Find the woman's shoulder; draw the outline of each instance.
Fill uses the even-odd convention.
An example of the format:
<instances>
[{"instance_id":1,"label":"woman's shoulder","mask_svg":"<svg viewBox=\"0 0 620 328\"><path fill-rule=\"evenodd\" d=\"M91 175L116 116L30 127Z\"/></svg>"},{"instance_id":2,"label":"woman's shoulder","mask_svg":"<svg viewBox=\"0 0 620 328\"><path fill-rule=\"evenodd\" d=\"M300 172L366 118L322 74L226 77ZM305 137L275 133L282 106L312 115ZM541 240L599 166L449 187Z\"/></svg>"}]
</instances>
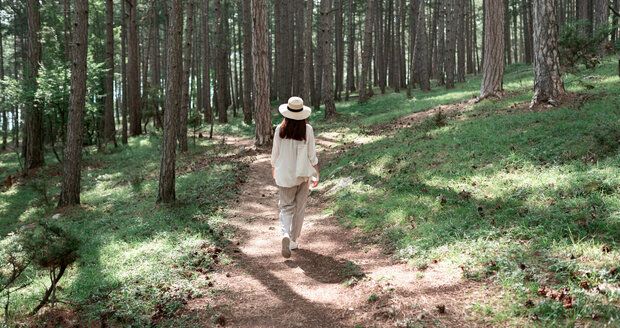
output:
<instances>
[{"instance_id":1,"label":"woman's shoulder","mask_svg":"<svg viewBox=\"0 0 620 328\"><path fill-rule=\"evenodd\" d=\"M307 122L306 127L306 129L309 131L313 131L313 127L309 124Z\"/></svg>"}]
</instances>

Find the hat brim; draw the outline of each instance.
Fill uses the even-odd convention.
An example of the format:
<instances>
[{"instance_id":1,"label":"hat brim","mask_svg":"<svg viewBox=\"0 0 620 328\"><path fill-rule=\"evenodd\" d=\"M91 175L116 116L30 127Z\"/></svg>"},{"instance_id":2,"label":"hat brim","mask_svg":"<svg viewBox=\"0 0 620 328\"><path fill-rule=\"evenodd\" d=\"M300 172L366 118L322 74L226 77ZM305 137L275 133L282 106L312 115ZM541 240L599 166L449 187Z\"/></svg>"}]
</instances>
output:
<instances>
[{"instance_id":1,"label":"hat brim","mask_svg":"<svg viewBox=\"0 0 620 328\"><path fill-rule=\"evenodd\" d=\"M288 104L283 104L279 106L279 111L281 115L287 118L295 120L304 120L308 118L311 114L312 111L310 107L304 106L302 111L298 112L293 112L288 109Z\"/></svg>"}]
</instances>

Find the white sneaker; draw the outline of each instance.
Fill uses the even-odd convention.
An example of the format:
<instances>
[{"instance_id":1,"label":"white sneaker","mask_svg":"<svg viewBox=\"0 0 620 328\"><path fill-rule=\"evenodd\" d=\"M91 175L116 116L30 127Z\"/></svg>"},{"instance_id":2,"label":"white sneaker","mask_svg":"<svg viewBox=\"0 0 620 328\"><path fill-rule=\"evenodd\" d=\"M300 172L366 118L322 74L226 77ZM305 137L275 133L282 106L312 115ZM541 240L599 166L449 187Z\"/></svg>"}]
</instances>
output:
<instances>
[{"instance_id":1,"label":"white sneaker","mask_svg":"<svg viewBox=\"0 0 620 328\"><path fill-rule=\"evenodd\" d=\"M291 250L290 246L291 242L290 238L288 236L284 236L282 239L282 249L281 253L284 258L290 258L291 254Z\"/></svg>"},{"instance_id":2,"label":"white sneaker","mask_svg":"<svg viewBox=\"0 0 620 328\"><path fill-rule=\"evenodd\" d=\"M294 241L291 240L290 243L290 250L293 250L298 249L298 244Z\"/></svg>"}]
</instances>

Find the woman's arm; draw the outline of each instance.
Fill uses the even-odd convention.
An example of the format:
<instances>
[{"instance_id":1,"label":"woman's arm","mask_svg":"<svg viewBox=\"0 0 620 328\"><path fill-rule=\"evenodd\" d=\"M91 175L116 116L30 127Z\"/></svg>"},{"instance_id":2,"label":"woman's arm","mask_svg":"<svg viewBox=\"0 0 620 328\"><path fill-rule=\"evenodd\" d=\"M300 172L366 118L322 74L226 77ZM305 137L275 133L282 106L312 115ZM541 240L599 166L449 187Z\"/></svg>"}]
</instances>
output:
<instances>
[{"instance_id":1,"label":"woman's arm","mask_svg":"<svg viewBox=\"0 0 620 328\"><path fill-rule=\"evenodd\" d=\"M280 140L279 132L280 126L278 125L275 130L273 142L271 158L272 174L275 180L275 168L276 162L279 156L281 139Z\"/></svg>"},{"instance_id":2,"label":"woman's arm","mask_svg":"<svg viewBox=\"0 0 620 328\"><path fill-rule=\"evenodd\" d=\"M307 127L309 129L308 138L307 143L308 141L308 158L311 164L315 169L317 173L316 179L313 182L313 187L317 187L318 186L320 174L318 162L318 158L316 152L316 144L313 129L309 124Z\"/></svg>"}]
</instances>

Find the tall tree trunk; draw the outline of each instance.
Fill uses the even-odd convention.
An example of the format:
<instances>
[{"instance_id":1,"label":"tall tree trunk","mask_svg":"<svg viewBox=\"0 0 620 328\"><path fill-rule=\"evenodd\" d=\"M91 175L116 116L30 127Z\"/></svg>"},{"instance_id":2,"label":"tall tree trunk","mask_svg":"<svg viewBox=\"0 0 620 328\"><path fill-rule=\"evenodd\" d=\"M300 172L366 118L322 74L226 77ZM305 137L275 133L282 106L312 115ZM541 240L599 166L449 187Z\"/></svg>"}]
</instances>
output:
<instances>
[{"instance_id":1,"label":"tall tree trunk","mask_svg":"<svg viewBox=\"0 0 620 328\"><path fill-rule=\"evenodd\" d=\"M323 42L321 42L320 37L322 35L321 30L323 27L318 23L318 29L316 35L317 35L317 39L315 55L314 62L315 62L314 71L314 90L312 102L313 107L320 107L322 96L323 70L323 66L324 62L323 57L324 53L323 48Z\"/></svg>"},{"instance_id":2,"label":"tall tree trunk","mask_svg":"<svg viewBox=\"0 0 620 328\"><path fill-rule=\"evenodd\" d=\"M455 28L455 21L456 23L455 14L455 0L445 0L446 6L447 17L446 22L446 40L445 59L446 81L446 88L450 89L454 88L455 78L455 72L456 60L455 56L456 42L456 36L457 32Z\"/></svg>"},{"instance_id":3,"label":"tall tree trunk","mask_svg":"<svg viewBox=\"0 0 620 328\"><path fill-rule=\"evenodd\" d=\"M393 50L393 54L392 58L393 64L392 66L393 72L391 72L392 78L392 86L395 92L400 92L401 84L400 86L401 78L401 61L400 57L401 53L401 17L403 8L402 5L402 0L396 0L394 14L394 27ZM425 66L428 64L428 60L424 61ZM426 27L424 30L426 31Z\"/></svg>"},{"instance_id":4,"label":"tall tree trunk","mask_svg":"<svg viewBox=\"0 0 620 328\"><path fill-rule=\"evenodd\" d=\"M479 99L498 96L503 90L504 60L504 52L505 48L504 41L504 32L505 6L501 1L493 0L485 0L485 35L485 39L483 57L483 77Z\"/></svg>"},{"instance_id":5,"label":"tall tree trunk","mask_svg":"<svg viewBox=\"0 0 620 328\"><path fill-rule=\"evenodd\" d=\"M609 27L609 12L610 0L594 0L594 7L595 11L594 20L594 27L597 32L599 32ZM604 56L606 49L607 43L609 39L608 36L610 34L606 34L599 47L599 53Z\"/></svg>"},{"instance_id":6,"label":"tall tree trunk","mask_svg":"<svg viewBox=\"0 0 620 328\"><path fill-rule=\"evenodd\" d=\"M164 115L164 129L162 153L160 168L157 203L171 203L176 200L175 185L176 158L177 122L179 114L178 111L181 105L182 100L183 62L182 54L183 48L183 9L181 0L172 0L172 5L169 16L167 59L166 97Z\"/></svg>"},{"instance_id":7,"label":"tall tree trunk","mask_svg":"<svg viewBox=\"0 0 620 328\"><path fill-rule=\"evenodd\" d=\"M182 152L186 152L188 148L187 127L190 102L190 82L192 62L192 56L193 50L192 45L194 26L194 0L188 0L186 3L186 11L187 20L186 24L185 35L183 39L184 43L183 77L182 86L182 101L179 115L177 136L179 145L179 150Z\"/></svg>"},{"instance_id":8,"label":"tall tree trunk","mask_svg":"<svg viewBox=\"0 0 620 328\"><path fill-rule=\"evenodd\" d=\"M582 36L590 36L592 33L592 21L589 19L590 15L590 5L592 0L576 0L576 18L580 23L581 30Z\"/></svg>"},{"instance_id":9,"label":"tall tree trunk","mask_svg":"<svg viewBox=\"0 0 620 328\"><path fill-rule=\"evenodd\" d=\"M228 84L228 55L225 31L225 20L227 19L224 14L221 0L215 0L216 32L216 48L217 56L215 68L216 78L216 106L218 110L218 119L219 123L228 123L227 110L228 108L226 99L229 91Z\"/></svg>"},{"instance_id":10,"label":"tall tree trunk","mask_svg":"<svg viewBox=\"0 0 620 328\"><path fill-rule=\"evenodd\" d=\"M73 34L74 38L71 71L71 91L69 112L63 164L63 175L58 207L62 207L76 205L80 204L81 157L82 153L83 125L83 119L85 110L87 65L88 41L88 0L75 0L75 11L76 15Z\"/></svg>"},{"instance_id":11,"label":"tall tree trunk","mask_svg":"<svg viewBox=\"0 0 620 328\"><path fill-rule=\"evenodd\" d=\"M304 63L304 88L303 97L306 102L311 101L315 92L314 85L315 87L314 76L313 43L313 8L314 0L305 0L306 11L305 18L305 26L303 38L304 38L304 45L306 57Z\"/></svg>"},{"instance_id":12,"label":"tall tree trunk","mask_svg":"<svg viewBox=\"0 0 620 328\"><path fill-rule=\"evenodd\" d=\"M5 150L7 146L8 132L8 123L7 112L8 108L1 108L2 116L2 150ZM4 57L3 36L0 30L0 81L4 80L5 76L4 61ZM5 92L3 88L0 91L0 103L4 103L4 98ZM2 1L0 0L0 7L2 7Z\"/></svg>"},{"instance_id":13,"label":"tall tree trunk","mask_svg":"<svg viewBox=\"0 0 620 328\"><path fill-rule=\"evenodd\" d=\"M163 124L160 110L161 104L162 87L161 82L161 68L160 43L159 20L159 11L157 10L159 2L155 2L153 12L152 10L151 25L151 35L152 43L151 47L152 69L151 83L153 98L153 108L155 116L155 127L159 129L163 128Z\"/></svg>"},{"instance_id":14,"label":"tall tree trunk","mask_svg":"<svg viewBox=\"0 0 620 328\"><path fill-rule=\"evenodd\" d=\"M334 0L335 29L335 54L336 58L335 67L336 72L335 79L335 99L339 101L342 97L341 98L341 94L344 88L344 23L343 0Z\"/></svg>"},{"instance_id":15,"label":"tall tree trunk","mask_svg":"<svg viewBox=\"0 0 620 328\"><path fill-rule=\"evenodd\" d=\"M126 1L122 0L121 3L121 74L122 90L121 113L121 118L122 134L121 139L123 144L128 145L128 118L127 120L128 112L128 90L127 67L127 26Z\"/></svg>"},{"instance_id":16,"label":"tall tree trunk","mask_svg":"<svg viewBox=\"0 0 620 328\"><path fill-rule=\"evenodd\" d=\"M39 0L27 0L28 37L27 58L24 75L27 91L27 98L25 102L25 141L24 145L25 149L25 165L26 169L34 169L40 167L44 164L43 133L43 109L35 96L38 86L37 79L42 57L42 50L39 33L41 28Z\"/></svg>"},{"instance_id":17,"label":"tall tree trunk","mask_svg":"<svg viewBox=\"0 0 620 328\"><path fill-rule=\"evenodd\" d=\"M505 47L504 52L505 62L508 66L512 64L511 47L512 49L511 41L510 26L511 16L509 13L509 0L503 0L504 4L504 21L503 19L504 27L504 45Z\"/></svg>"},{"instance_id":18,"label":"tall tree trunk","mask_svg":"<svg viewBox=\"0 0 620 328\"><path fill-rule=\"evenodd\" d=\"M367 101L372 95L372 88L369 84L373 81L370 80L373 43L373 33L375 10L374 0L367 0L367 6L365 22L363 43L362 62L362 68L360 77L359 96L359 101L363 103Z\"/></svg>"},{"instance_id":19,"label":"tall tree trunk","mask_svg":"<svg viewBox=\"0 0 620 328\"><path fill-rule=\"evenodd\" d=\"M458 27L457 36L457 82L465 82L465 48L466 50L465 41L465 32L466 34L465 25L465 17L466 13L465 10L466 6L460 2L456 7L457 23Z\"/></svg>"},{"instance_id":20,"label":"tall tree trunk","mask_svg":"<svg viewBox=\"0 0 620 328\"><path fill-rule=\"evenodd\" d=\"M556 105L559 99L565 91L560 72L560 68L558 50L558 29L556 11L557 0L533 0L533 22L534 32L533 36L534 48L534 69L535 73L534 90L534 95L531 106L535 106L542 103L546 103L552 105Z\"/></svg>"},{"instance_id":21,"label":"tall tree trunk","mask_svg":"<svg viewBox=\"0 0 620 328\"><path fill-rule=\"evenodd\" d=\"M304 94L307 87L306 83L305 66L306 50L304 46L305 38L305 28L306 24L305 13L305 0L296 0L294 5L295 7L295 40L296 54L294 75L293 92L294 95L302 97Z\"/></svg>"},{"instance_id":22,"label":"tall tree trunk","mask_svg":"<svg viewBox=\"0 0 620 328\"><path fill-rule=\"evenodd\" d=\"M446 0L437 0L437 4L439 13L438 22L438 55L437 72L438 76L437 77L439 85L445 85L445 72L446 50L445 28L446 24Z\"/></svg>"},{"instance_id":23,"label":"tall tree trunk","mask_svg":"<svg viewBox=\"0 0 620 328\"><path fill-rule=\"evenodd\" d=\"M248 125L252 123L252 88L253 90L252 81L253 77L252 68L252 23L251 2L246 0L247 1L242 1L243 21L243 82L244 86L243 99L244 122Z\"/></svg>"},{"instance_id":24,"label":"tall tree trunk","mask_svg":"<svg viewBox=\"0 0 620 328\"><path fill-rule=\"evenodd\" d=\"M431 91L430 82L430 73L428 69L428 62L429 58L428 47L428 41L426 28L426 17L425 4L423 0L415 0L419 9L418 10L417 32L414 50L416 65L414 70L418 76L418 81L422 91Z\"/></svg>"},{"instance_id":25,"label":"tall tree trunk","mask_svg":"<svg viewBox=\"0 0 620 328\"><path fill-rule=\"evenodd\" d=\"M325 105L325 118L328 119L332 118L336 115L336 111L334 99L333 70L333 58L332 53L333 29L334 22L333 15L334 11L333 4L333 0L321 0L320 7L320 18L322 50L323 68L322 98Z\"/></svg>"},{"instance_id":26,"label":"tall tree trunk","mask_svg":"<svg viewBox=\"0 0 620 328\"><path fill-rule=\"evenodd\" d=\"M523 25L524 37L524 49L525 49L524 53L525 57L524 60L526 64L531 64L533 59L533 39L532 34L533 36L532 23L532 5L531 0L523 0L522 4L523 8Z\"/></svg>"},{"instance_id":27,"label":"tall tree trunk","mask_svg":"<svg viewBox=\"0 0 620 328\"><path fill-rule=\"evenodd\" d=\"M114 32L113 28L114 22L113 0L106 0L106 52L107 70L105 80L105 92L106 92L104 108L104 134L106 142L113 142L115 146L117 146L115 133L114 110L114 92L113 88L114 76Z\"/></svg>"},{"instance_id":28,"label":"tall tree trunk","mask_svg":"<svg viewBox=\"0 0 620 328\"><path fill-rule=\"evenodd\" d=\"M203 70L203 98L204 96L203 105L204 105L203 112L206 123L212 123L214 119L212 110L211 99L211 52L210 39L209 16L209 6L210 0L203 0L203 7L202 20L203 28L202 40L204 48L203 53L202 63L204 67Z\"/></svg>"},{"instance_id":29,"label":"tall tree trunk","mask_svg":"<svg viewBox=\"0 0 620 328\"><path fill-rule=\"evenodd\" d=\"M137 0L126 0L129 7L129 25L127 37L128 59L127 67L129 112L130 124L129 128L130 135L135 136L142 134L141 121L140 74L139 64L140 58L138 41L139 35L137 19Z\"/></svg>"},{"instance_id":30,"label":"tall tree trunk","mask_svg":"<svg viewBox=\"0 0 620 328\"><path fill-rule=\"evenodd\" d=\"M271 144L272 138L271 115L269 88L268 46L267 13L267 4L265 0L251 0L252 8L253 25L252 44L252 52L254 72L254 85L255 95L254 99L256 128L256 145L263 147Z\"/></svg>"},{"instance_id":31,"label":"tall tree trunk","mask_svg":"<svg viewBox=\"0 0 620 328\"><path fill-rule=\"evenodd\" d=\"M346 79L347 83L345 95L345 100L349 100L350 93L354 92L356 90L355 85L355 47L356 43L355 38L355 8L353 0L347 0L347 17L348 15L347 24L348 35L347 38L348 45L347 52L347 75Z\"/></svg>"}]
</instances>

